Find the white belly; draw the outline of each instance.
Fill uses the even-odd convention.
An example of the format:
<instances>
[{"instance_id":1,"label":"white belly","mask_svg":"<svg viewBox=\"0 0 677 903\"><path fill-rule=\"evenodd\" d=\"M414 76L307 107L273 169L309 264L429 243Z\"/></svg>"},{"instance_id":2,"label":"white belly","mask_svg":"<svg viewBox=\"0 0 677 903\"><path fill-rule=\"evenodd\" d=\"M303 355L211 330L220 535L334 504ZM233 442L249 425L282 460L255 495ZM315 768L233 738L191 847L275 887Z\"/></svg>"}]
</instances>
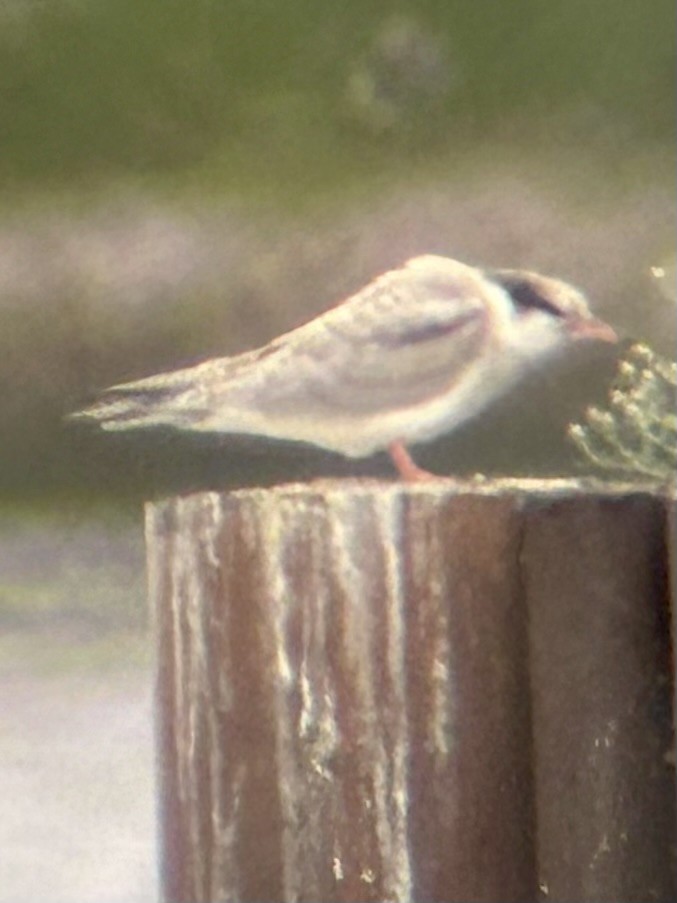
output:
<instances>
[{"instance_id":1,"label":"white belly","mask_svg":"<svg viewBox=\"0 0 677 903\"><path fill-rule=\"evenodd\" d=\"M263 415L254 411L234 410L218 412L196 428L209 431L245 433L295 441L304 441L350 457L364 457L387 448L393 441L412 443L433 439L450 431L463 422L477 415L514 385L523 369L517 357L504 352L496 355L493 363L485 358L461 380L453 383L447 392L412 406L367 413L358 411L300 408L297 414L288 409L277 416L269 410Z\"/></svg>"}]
</instances>

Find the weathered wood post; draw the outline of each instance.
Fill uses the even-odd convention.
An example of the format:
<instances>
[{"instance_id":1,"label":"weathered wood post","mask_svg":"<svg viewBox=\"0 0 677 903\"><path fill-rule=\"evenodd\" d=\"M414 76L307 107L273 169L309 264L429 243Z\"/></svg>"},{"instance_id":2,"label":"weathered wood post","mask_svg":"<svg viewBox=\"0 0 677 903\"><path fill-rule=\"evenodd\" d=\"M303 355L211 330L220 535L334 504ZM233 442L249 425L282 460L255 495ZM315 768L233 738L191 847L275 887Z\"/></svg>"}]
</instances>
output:
<instances>
[{"instance_id":1,"label":"weathered wood post","mask_svg":"<svg viewBox=\"0 0 677 903\"><path fill-rule=\"evenodd\" d=\"M505 481L460 489L442 482L419 487L351 482L196 495L147 506L149 570L158 644L158 725L164 896L169 901L561 901L669 901L677 899L675 872L675 797L667 523L672 502L646 492L605 488L585 492L574 482Z\"/></svg>"}]
</instances>

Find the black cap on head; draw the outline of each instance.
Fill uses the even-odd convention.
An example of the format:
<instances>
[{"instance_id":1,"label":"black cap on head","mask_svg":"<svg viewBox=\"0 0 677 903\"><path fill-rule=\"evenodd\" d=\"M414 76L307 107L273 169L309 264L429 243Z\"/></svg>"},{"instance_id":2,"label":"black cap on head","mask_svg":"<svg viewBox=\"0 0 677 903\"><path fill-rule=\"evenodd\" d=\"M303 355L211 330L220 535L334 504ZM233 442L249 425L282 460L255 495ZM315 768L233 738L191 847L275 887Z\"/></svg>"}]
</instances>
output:
<instances>
[{"instance_id":1,"label":"black cap on head","mask_svg":"<svg viewBox=\"0 0 677 903\"><path fill-rule=\"evenodd\" d=\"M492 279L503 287L513 299L517 308L522 311L533 310L540 310L557 317L564 317L566 313L555 301L548 297L546 292L525 274L523 275L514 272L496 271L491 274Z\"/></svg>"}]
</instances>

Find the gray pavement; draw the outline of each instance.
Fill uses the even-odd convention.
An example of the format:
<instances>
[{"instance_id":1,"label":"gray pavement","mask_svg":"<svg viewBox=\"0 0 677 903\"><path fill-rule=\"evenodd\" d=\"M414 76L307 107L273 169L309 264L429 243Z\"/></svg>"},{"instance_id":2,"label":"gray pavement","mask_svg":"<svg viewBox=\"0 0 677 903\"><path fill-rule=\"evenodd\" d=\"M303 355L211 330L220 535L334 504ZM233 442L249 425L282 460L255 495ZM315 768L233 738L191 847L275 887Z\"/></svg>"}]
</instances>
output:
<instances>
[{"instance_id":1,"label":"gray pavement","mask_svg":"<svg viewBox=\"0 0 677 903\"><path fill-rule=\"evenodd\" d=\"M0 901L70 901L144 903L157 898L151 692L150 668L137 665L125 668L121 660L115 667L93 668L79 664L36 674L29 659L3 666L0 678L0 772L2 779L0 830ZM2 641L3 651L13 647L11 635ZM41 638L30 644L38 655ZM25 648L25 636L14 643Z\"/></svg>"},{"instance_id":2,"label":"gray pavement","mask_svg":"<svg viewBox=\"0 0 677 903\"><path fill-rule=\"evenodd\" d=\"M34 903L41 900L95 903L144 903L157 899L156 848L150 636L147 629L143 539L140 518L114 518L105 512L85 517L61 509L41 512L0 512L0 903Z\"/></svg>"}]
</instances>

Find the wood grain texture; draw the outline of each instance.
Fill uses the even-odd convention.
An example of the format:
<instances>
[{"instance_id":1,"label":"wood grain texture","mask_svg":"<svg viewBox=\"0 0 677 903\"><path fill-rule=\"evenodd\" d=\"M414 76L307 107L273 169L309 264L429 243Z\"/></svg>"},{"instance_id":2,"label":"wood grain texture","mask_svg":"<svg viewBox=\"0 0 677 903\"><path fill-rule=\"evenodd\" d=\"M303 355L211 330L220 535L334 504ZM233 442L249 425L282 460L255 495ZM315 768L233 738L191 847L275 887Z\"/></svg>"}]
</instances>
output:
<instances>
[{"instance_id":1,"label":"wood grain texture","mask_svg":"<svg viewBox=\"0 0 677 903\"><path fill-rule=\"evenodd\" d=\"M666 500L646 492L600 489L591 494L570 481L511 481L463 486L441 482L421 487L347 481L177 498L147 506L149 574L158 646L158 733L164 897L169 901L395 901L674 900L675 896L674 766L669 765L672 737Z\"/></svg>"}]
</instances>

